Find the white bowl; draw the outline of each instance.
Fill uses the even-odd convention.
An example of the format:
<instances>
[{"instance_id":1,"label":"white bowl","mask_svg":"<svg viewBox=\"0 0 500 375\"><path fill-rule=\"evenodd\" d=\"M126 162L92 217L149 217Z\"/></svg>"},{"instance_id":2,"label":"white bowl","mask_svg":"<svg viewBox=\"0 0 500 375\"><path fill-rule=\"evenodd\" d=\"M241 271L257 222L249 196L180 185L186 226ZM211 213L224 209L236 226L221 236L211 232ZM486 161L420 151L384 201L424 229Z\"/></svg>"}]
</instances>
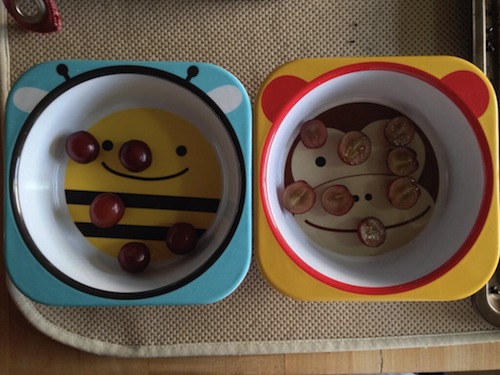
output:
<instances>
[{"instance_id":1,"label":"white bowl","mask_svg":"<svg viewBox=\"0 0 500 375\"><path fill-rule=\"evenodd\" d=\"M279 113L270 130L264 146L261 169L261 193L265 215L274 235L285 252L303 269L321 281L344 290L367 294L399 292L427 284L452 268L469 250L482 229L491 198L492 174L489 149L480 124L467 106L439 80L423 72L412 69L375 64L369 68L363 67L334 70L311 82L287 103ZM292 215L281 205L281 195L286 185L284 172L287 167L287 159L303 123L333 108L351 103L372 103L389 107L410 118L416 123L430 143L436 158L439 179L437 197L426 213L426 221L408 238L402 239L404 232L396 236L391 251L373 252L371 256L349 255L350 249L342 248L343 236L357 237L355 228L349 233L329 232L303 224L307 220L346 220L337 218L325 219L326 213L314 209L303 215ZM306 179L317 190L325 186L325 180L313 164L303 160L293 171L295 180ZM343 183L360 175L373 179L362 183L368 186L383 178L362 165L353 169L346 178L337 180ZM365 214L384 215L387 223L392 215L364 209ZM338 173L335 168L346 168L339 162L331 168L331 173ZM416 214L425 211L425 206L416 205ZM332 140L330 152L337 153ZM366 131L370 134L376 126L370 126ZM330 129L327 144L334 135ZM311 151L312 161L318 155ZM359 211L353 210L353 215L361 215Z\"/></svg>"}]
</instances>

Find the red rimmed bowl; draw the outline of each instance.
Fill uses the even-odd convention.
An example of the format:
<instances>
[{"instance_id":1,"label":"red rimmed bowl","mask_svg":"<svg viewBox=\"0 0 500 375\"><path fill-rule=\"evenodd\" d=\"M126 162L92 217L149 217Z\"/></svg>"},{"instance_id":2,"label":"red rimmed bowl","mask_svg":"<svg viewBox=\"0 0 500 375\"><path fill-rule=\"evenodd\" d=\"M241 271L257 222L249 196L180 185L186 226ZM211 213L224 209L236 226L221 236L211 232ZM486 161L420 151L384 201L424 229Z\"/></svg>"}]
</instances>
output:
<instances>
[{"instance_id":1,"label":"red rimmed bowl","mask_svg":"<svg viewBox=\"0 0 500 375\"><path fill-rule=\"evenodd\" d=\"M260 190L264 213L273 234L280 246L299 267L315 278L329 285L350 292L375 295L397 293L423 286L437 279L450 270L469 252L481 232L491 205L493 185L492 158L485 135L478 120L479 113L455 90L441 80L423 71L403 64L380 62L370 62L350 65L330 71L303 86L277 111L264 145L260 169ZM383 130L390 119L398 116L409 117L417 126L417 134L409 146L416 150L419 167L411 176L417 183L422 193L416 205L404 210L393 207L387 199L387 185L397 177L388 171L385 160L390 147L383 137ZM371 139L373 147L369 160L357 166L347 166L338 159L338 144L343 135L350 130L362 131ZM300 180L306 181L316 192L315 206L303 214L293 214L283 207L283 193L287 185ZM320 204L322 192L333 184L345 184L357 199L349 213L341 216L328 215ZM359 243L357 225L362 219L371 216L379 218L386 228L387 237L383 245L373 249ZM299 134L302 123L315 118L324 119L329 131L324 147L311 150L301 144ZM376 108L377 116L368 116L369 108Z\"/></svg>"}]
</instances>

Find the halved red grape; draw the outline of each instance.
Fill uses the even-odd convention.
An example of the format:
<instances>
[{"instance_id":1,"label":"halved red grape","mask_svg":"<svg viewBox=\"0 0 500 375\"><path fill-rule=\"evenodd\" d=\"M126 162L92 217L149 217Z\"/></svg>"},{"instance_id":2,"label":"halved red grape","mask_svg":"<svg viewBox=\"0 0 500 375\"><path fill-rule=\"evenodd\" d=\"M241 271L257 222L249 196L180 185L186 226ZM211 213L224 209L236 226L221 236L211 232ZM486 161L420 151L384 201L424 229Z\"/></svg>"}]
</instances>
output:
<instances>
[{"instance_id":1,"label":"halved red grape","mask_svg":"<svg viewBox=\"0 0 500 375\"><path fill-rule=\"evenodd\" d=\"M413 173L418 169L419 165L416 152L411 148L404 146L400 147L397 147L390 150L387 155L387 165L390 171L396 175L401 176L408 176Z\"/></svg>"},{"instance_id":2,"label":"halved red grape","mask_svg":"<svg viewBox=\"0 0 500 375\"><path fill-rule=\"evenodd\" d=\"M386 239L386 229L384 225L380 220L375 217L366 217L359 222L357 230L359 238L363 244L369 247L378 247L384 243Z\"/></svg>"},{"instance_id":3,"label":"halved red grape","mask_svg":"<svg viewBox=\"0 0 500 375\"><path fill-rule=\"evenodd\" d=\"M324 210L329 213L336 216L341 216L345 214L350 211L354 204L355 200L353 196L347 187L343 185L334 185L329 187L325 190L321 196L321 204Z\"/></svg>"},{"instance_id":4,"label":"halved red grape","mask_svg":"<svg viewBox=\"0 0 500 375\"><path fill-rule=\"evenodd\" d=\"M150 148L145 142L138 140L131 140L126 142L122 145L120 149L119 154L120 161L124 167L128 170L132 172L140 172L150 167L152 163L152 153Z\"/></svg>"},{"instance_id":5,"label":"halved red grape","mask_svg":"<svg viewBox=\"0 0 500 375\"><path fill-rule=\"evenodd\" d=\"M149 248L145 244L138 242L129 242L122 246L119 252L118 257L118 261L122 269L130 273L138 273L146 269L150 262L151 257Z\"/></svg>"},{"instance_id":6,"label":"halved red grape","mask_svg":"<svg viewBox=\"0 0 500 375\"><path fill-rule=\"evenodd\" d=\"M402 116L391 119L388 123L385 128L385 132L384 132L386 140L393 146L404 146L408 144L413 140L416 126L413 121L408 118L409 117Z\"/></svg>"},{"instance_id":7,"label":"halved red grape","mask_svg":"<svg viewBox=\"0 0 500 375\"><path fill-rule=\"evenodd\" d=\"M366 161L369 157L371 153L371 142L368 136L360 131L350 131L343 136L339 144L338 149L338 153L341 160L345 163L351 165L358 165Z\"/></svg>"},{"instance_id":8,"label":"halved red grape","mask_svg":"<svg viewBox=\"0 0 500 375\"><path fill-rule=\"evenodd\" d=\"M387 195L389 200L394 207L400 209L408 209L414 206L418 200L421 194L421 190L418 184L413 178L409 177L401 177L394 180L389 184L388 189Z\"/></svg>"},{"instance_id":9,"label":"halved red grape","mask_svg":"<svg viewBox=\"0 0 500 375\"><path fill-rule=\"evenodd\" d=\"M294 214L299 214L304 213L310 210L313 206L315 202L316 198L316 194L314 189L305 181L301 180L292 183L287 186L284 191L282 197L282 203L285 209Z\"/></svg>"},{"instance_id":10,"label":"halved red grape","mask_svg":"<svg viewBox=\"0 0 500 375\"><path fill-rule=\"evenodd\" d=\"M117 224L123 217L125 210L125 206L123 201L118 195L110 193L102 193L93 199L90 206L90 218L92 223L98 227L103 228L109 228Z\"/></svg>"},{"instance_id":11,"label":"halved red grape","mask_svg":"<svg viewBox=\"0 0 500 375\"><path fill-rule=\"evenodd\" d=\"M66 138L65 147L67 153L70 158L76 162L83 164L89 163L95 160L98 156L100 149L99 143L94 136L90 133L86 131L80 131L73 133Z\"/></svg>"},{"instance_id":12,"label":"halved red grape","mask_svg":"<svg viewBox=\"0 0 500 375\"><path fill-rule=\"evenodd\" d=\"M198 241L197 232L195 228L191 224L187 223L177 223L168 228L166 239L166 243L169 249L174 253L179 255L183 255L188 253L194 250Z\"/></svg>"},{"instance_id":13,"label":"halved red grape","mask_svg":"<svg viewBox=\"0 0 500 375\"><path fill-rule=\"evenodd\" d=\"M302 142L306 148L314 149L322 147L326 143L327 137L327 128L325 124L321 120L317 119L313 119L308 121L307 121L301 126L300 133L300 138Z\"/></svg>"}]
</instances>

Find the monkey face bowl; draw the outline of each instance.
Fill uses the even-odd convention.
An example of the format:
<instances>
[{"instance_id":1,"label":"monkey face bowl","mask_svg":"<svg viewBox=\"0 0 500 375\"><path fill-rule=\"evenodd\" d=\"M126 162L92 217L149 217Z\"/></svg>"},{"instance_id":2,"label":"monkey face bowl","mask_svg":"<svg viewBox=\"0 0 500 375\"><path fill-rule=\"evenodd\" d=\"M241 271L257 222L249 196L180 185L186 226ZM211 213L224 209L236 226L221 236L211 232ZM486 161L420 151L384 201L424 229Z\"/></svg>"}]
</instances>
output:
<instances>
[{"instance_id":1,"label":"monkey face bowl","mask_svg":"<svg viewBox=\"0 0 500 375\"><path fill-rule=\"evenodd\" d=\"M57 67L59 74L66 75L66 82L51 91L31 110L12 149L9 190L14 220L23 242L46 271L63 283L81 292L110 299L140 299L163 295L189 284L210 269L228 250L242 219L246 192L246 168L240 142L226 113L246 108L245 93L238 84L226 85L214 81L211 90L201 90L195 83L197 74L221 75L222 69L208 65L198 64L200 68L174 65L183 68L179 75L151 67L131 65L97 68L71 78L65 64ZM89 213L92 204L101 193L111 193L121 198L125 206L123 218L108 229L97 226ZM90 132L98 142L99 154L96 160L86 163L77 163L69 158L64 145L68 136L79 131ZM142 242L151 251L151 263L142 273L132 274L122 270L116 257L120 249L127 242ZM141 140L149 146L153 157L150 167L140 172L131 172L120 162L119 149L127 140ZM192 224L198 236L195 249L187 255L176 255L170 251L165 240L168 228L179 222ZM36 96L39 90L29 86L13 91L12 100L17 109L29 111L27 96ZM232 275L231 285L222 287L228 290L235 287L234 280L242 280L246 265L235 267L239 276ZM240 249L242 259L250 258L250 243ZM189 295L204 294L199 290Z\"/></svg>"},{"instance_id":2,"label":"monkey face bowl","mask_svg":"<svg viewBox=\"0 0 500 375\"><path fill-rule=\"evenodd\" d=\"M260 169L260 192L264 213L272 233L282 249L296 265L321 282L348 292L372 295L384 295L402 292L426 285L450 271L470 250L482 230L492 202L493 177L492 160L487 140L476 115L445 81L405 65L375 62L355 64L333 70L304 85L279 109L264 143ZM405 116L416 124L417 132L408 147L414 150L419 167L409 176L416 182L421 193L417 203L409 209L394 208L387 195L388 187L397 177L387 168L387 154L392 147L384 137L384 130L390 118ZM371 154L366 162L355 166L347 165L339 159L338 148L343 135L352 130L361 131L371 140ZM306 213L293 214L284 208L283 195L286 187L295 181L305 181L314 191L315 203ZM329 215L321 205L323 191L333 185L342 185L348 188L355 201L350 211L341 216ZM385 226L386 240L381 246L374 248L366 246L359 239L359 224L365 217L376 217ZM303 122L317 118L327 125L327 139L324 145L315 149L305 147L299 135ZM272 97L264 91L263 102Z\"/></svg>"}]
</instances>

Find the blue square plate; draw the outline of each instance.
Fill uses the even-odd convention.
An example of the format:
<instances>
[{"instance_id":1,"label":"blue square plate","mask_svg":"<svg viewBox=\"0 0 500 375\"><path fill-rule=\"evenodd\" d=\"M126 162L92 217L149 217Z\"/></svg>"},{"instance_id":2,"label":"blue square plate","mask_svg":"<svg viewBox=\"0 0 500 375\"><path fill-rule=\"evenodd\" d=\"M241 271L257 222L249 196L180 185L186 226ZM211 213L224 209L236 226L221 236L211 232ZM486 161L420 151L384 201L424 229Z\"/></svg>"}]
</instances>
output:
<instances>
[{"instance_id":1,"label":"blue square plate","mask_svg":"<svg viewBox=\"0 0 500 375\"><path fill-rule=\"evenodd\" d=\"M245 89L235 77L220 67L198 62L51 61L35 66L24 74L13 86L7 104L5 134L5 254L8 273L17 288L31 299L45 304L69 306L206 304L225 298L241 283L249 268L252 247L251 196L251 105ZM143 242L150 250L152 261L143 273L131 274L120 269L117 257L121 246L128 242ZM167 229L178 222L187 222L196 228L198 236L196 249L186 255L174 255L165 243ZM108 228L98 225L88 212L96 204L96 198L105 193L117 197L126 205L123 217ZM152 165L143 171L130 171L119 159L120 146L130 140L143 140L153 154ZM70 158L65 147L68 136L80 131L89 133L96 139L99 150L97 159L87 163L78 163Z\"/></svg>"}]
</instances>

